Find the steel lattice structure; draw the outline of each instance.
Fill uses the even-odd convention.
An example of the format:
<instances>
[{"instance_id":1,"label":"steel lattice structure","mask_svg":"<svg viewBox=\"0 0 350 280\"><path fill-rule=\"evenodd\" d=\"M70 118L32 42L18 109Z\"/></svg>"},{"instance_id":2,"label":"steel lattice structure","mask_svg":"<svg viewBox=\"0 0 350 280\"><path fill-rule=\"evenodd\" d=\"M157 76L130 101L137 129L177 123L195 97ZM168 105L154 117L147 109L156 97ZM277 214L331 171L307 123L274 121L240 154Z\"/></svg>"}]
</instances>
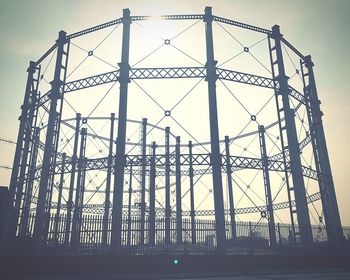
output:
<instances>
[{"instance_id":1,"label":"steel lattice structure","mask_svg":"<svg viewBox=\"0 0 350 280\"><path fill-rule=\"evenodd\" d=\"M24 100L10 185L12 207L8 218L6 240L14 236L30 236L36 244L48 245L53 239L56 245L73 246L90 243L81 237L86 219L92 214L99 223L90 233L102 234L96 241L112 252L123 252L124 248L130 246L130 235L136 231L139 245L175 244L182 245L188 234L194 245L196 241L196 218L203 216L212 217L215 222L210 230L214 234L216 250L223 253L227 247L227 240L237 240L238 215L251 214L267 222L270 247L275 247L278 240L276 216L281 209L288 209L292 243L307 248L312 247L314 237L308 211L316 201L321 201L320 222L325 224L329 243L335 246L341 242L343 236L323 127L311 56L305 56L283 37L277 24L270 30L212 15L211 8L207 7L204 14L152 16L131 16L128 9L123 10L124 17L68 35L62 30L56 42L39 60L30 62ZM163 110L162 118L169 118L183 128L173 115L173 109L166 109L137 83L146 80L159 81L172 79L180 83L184 80L194 80L207 84L210 140L206 142L199 141L194 137L186 144L180 143L180 137L170 132L170 127L161 127L159 123L151 124L145 117L140 121L129 119L127 109L130 84L135 84ZM153 21L196 22L173 38L178 36L203 20L204 27L206 63L200 66L142 67L130 66L129 53L132 33L131 24ZM257 114L250 114L250 122L257 123L256 130L223 137L219 133L217 84L221 83L238 101L228 84L243 84L255 89L262 88L273 92L277 114L273 121L264 125L257 121ZM250 48L244 46L226 29L233 27L244 31L263 35L267 42L271 76L266 76L223 68L215 59L214 50L213 28L214 22L243 46L242 52L252 55ZM77 40L109 28L114 28L111 34L119 25L121 30L121 60L114 70L71 79L68 70L71 49L74 45L87 53L84 61L75 68L72 73L89 57L98 58L95 51L106 38L92 50L86 50L76 44ZM63 107L70 106L67 99L72 93L112 85L111 90L115 83L120 85L118 110L109 116L82 115L77 110L74 116L65 115ZM263 202L257 203L247 194L250 184L243 190L234 176L240 172L250 170L262 172L261 183L264 195ZM254 156L230 153L230 146L236 141L257 136L260 155ZM209 193L212 198L212 209L197 209L195 199L200 190L193 190L204 175L211 186ZM286 55L290 52L299 59L300 68L295 71L302 81L301 90L291 85L285 66ZM46 78L45 61L49 63L55 58L52 81L47 91L39 88ZM127 138L127 124L140 126L140 139L134 141ZM89 125L95 121L103 121L109 124L107 135L101 135ZM233 190L239 187L243 196L254 204L246 207L237 207L237 199ZM272 154L267 151L267 141L271 140L270 129L277 129L278 135L273 143L280 150ZM307 125L302 118L300 126L305 130L304 138L298 135L296 121L299 110L305 110ZM101 145L108 151L104 156L88 155L89 147ZM309 147L313 164L307 165L302 163L302 153ZM277 174L283 180L277 195L270 190L276 184L272 174ZM317 184L319 190L308 194L306 184L310 180ZM151 142L148 136L151 131L163 134L165 140L157 139ZM286 191L287 199L278 202L274 201L282 189ZM95 184L91 171L105 178L99 184ZM183 210L183 198L189 192L190 198L187 210ZM157 236L159 219L163 224L161 241ZM137 217L137 230L131 228L131 221ZM62 142L64 137L71 146L70 152ZM189 190L184 193L184 180L188 180ZM172 39L165 39L163 45L172 45ZM184 220L188 217L191 225L186 229ZM159 193L164 193L164 201L159 203ZM138 188L132 187L132 182L136 177ZM70 131L72 137L68 137L66 131ZM162 177L164 182L156 183ZM227 194L224 193L226 180Z\"/></svg>"}]
</instances>

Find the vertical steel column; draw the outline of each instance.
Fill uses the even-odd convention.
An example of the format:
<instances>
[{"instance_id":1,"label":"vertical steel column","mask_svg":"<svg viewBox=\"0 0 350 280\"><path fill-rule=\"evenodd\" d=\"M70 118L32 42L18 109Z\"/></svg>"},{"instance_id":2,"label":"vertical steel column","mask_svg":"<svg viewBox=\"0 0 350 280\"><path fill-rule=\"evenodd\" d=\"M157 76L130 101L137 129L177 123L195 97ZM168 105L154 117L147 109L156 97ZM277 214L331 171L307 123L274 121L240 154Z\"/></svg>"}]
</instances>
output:
<instances>
[{"instance_id":1,"label":"vertical steel column","mask_svg":"<svg viewBox=\"0 0 350 280\"><path fill-rule=\"evenodd\" d=\"M294 110L290 108L289 97L289 91L288 78L285 73L281 42L281 38L282 36L278 25L272 26L272 33L271 38L273 38L275 43L276 60L273 63L272 67L277 63L278 71L278 75L276 78L279 84L278 94L281 95L283 107L278 110L283 110L285 118L285 127L281 128L286 130L290 161L290 168L293 184L293 188L295 195L296 211L298 219L299 231L302 246L306 248L312 246L313 240L311 226L308 209L304 182L301 163L299 146L298 141L294 116Z\"/></svg>"},{"instance_id":2,"label":"vertical steel column","mask_svg":"<svg viewBox=\"0 0 350 280\"><path fill-rule=\"evenodd\" d=\"M304 95L306 98L307 104L308 120L310 127L310 133L312 141L314 157L318 175L318 181L321 195L322 205L324 213L328 238L331 244L339 250L344 237L337 202L333 179L330 164L326 142L322 119L323 114L320 108L320 101L318 97L315 79L313 69L314 64L313 63L310 55L305 57L305 65L308 73L304 73L303 66L301 64L304 86ZM308 77L308 84L306 84L305 77Z\"/></svg>"},{"instance_id":3,"label":"vertical steel column","mask_svg":"<svg viewBox=\"0 0 350 280\"><path fill-rule=\"evenodd\" d=\"M177 244L181 244L182 242L182 204L181 183L181 165L180 136L177 136L176 139L176 238Z\"/></svg>"},{"instance_id":4,"label":"vertical steel column","mask_svg":"<svg viewBox=\"0 0 350 280\"><path fill-rule=\"evenodd\" d=\"M62 156L61 169L59 185L58 190L57 209L56 211L54 223L54 239L57 244L58 242L58 227L60 218L62 199L62 195L64 180L65 163L66 159L66 153L63 153Z\"/></svg>"},{"instance_id":5,"label":"vertical steel column","mask_svg":"<svg viewBox=\"0 0 350 280\"><path fill-rule=\"evenodd\" d=\"M170 200L170 146L169 148L170 142L170 127L166 127L165 130L165 243L166 245L170 244L170 235L171 237L170 230L171 211Z\"/></svg>"},{"instance_id":6,"label":"vertical steel column","mask_svg":"<svg viewBox=\"0 0 350 280\"><path fill-rule=\"evenodd\" d=\"M265 195L267 212L267 216L269 228L270 246L273 248L275 248L277 244L276 241L276 233L274 217L273 206L273 202L271 192L269 169L268 157L266 149L265 133L265 129L263 125L259 125L258 128L260 148L262 164L263 178L264 179Z\"/></svg>"},{"instance_id":7,"label":"vertical steel column","mask_svg":"<svg viewBox=\"0 0 350 280\"><path fill-rule=\"evenodd\" d=\"M85 158L86 143L87 129L82 127L81 134L80 149L78 163L78 171L76 191L73 218L72 232L71 243L75 246L79 245L80 230L81 222L81 212L83 205L83 201L85 174L84 166Z\"/></svg>"},{"instance_id":8,"label":"vertical steel column","mask_svg":"<svg viewBox=\"0 0 350 280\"><path fill-rule=\"evenodd\" d=\"M113 202L112 217L112 224L111 245L117 252L122 244L121 236L122 232L122 213L124 178L124 170L126 163L125 152L126 130L127 106L128 84L130 83L129 72L130 68L129 63L129 53L130 31L131 18L129 9L123 9L123 20L122 18L123 25L122 54L120 66L120 76L118 80L120 84L119 107L118 128L116 157L115 162L115 174Z\"/></svg>"},{"instance_id":9,"label":"vertical steel column","mask_svg":"<svg viewBox=\"0 0 350 280\"><path fill-rule=\"evenodd\" d=\"M191 234L192 244L195 244L196 242L196 234L195 215L195 211L194 192L193 171L193 163L192 148L193 146L192 141L189 141L188 148L189 146L189 171L190 191L190 207L191 227Z\"/></svg>"},{"instance_id":10,"label":"vertical steel column","mask_svg":"<svg viewBox=\"0 0 350 280\"><path fill-rule=\"evenodd\" d=\"M36 70L35 62L30 61L29 66L27 70L28 73L26 86L24 99L23 104L21 107L21 115L19 118L20 122L16 145L15 155L14 159L9 188L10 196L11 203L15 201L18 184L17 183L19 173L20 169L21 157L26 155L21 151L25 141L25 136L27 132L28 128L26 124L27 122L27 117L29 113L30 109L30 102L33 94L32 90L32 86L34 78L34 74Z\"/></svg>"},{"instance_id":11,"label":"vertical steel column","mask_svg":"<svg viewBox=\"0 0 350 280\"><path fill-rule=\"evenodd\" d=\"M225 136L225 141L226 161L226 171L228 183L229 199L230 210L229 208L230 215L231 227L232 237L232 241L236 241L237 237L236 228L235 211L233 195L232 176L232 167L230 157L230 149L229 147L230 145L228 136Z\"/></svg>"},{"instance_id":12,"label":"vertical steel column","mask_svg":"<svg viewBox=\"0 0 350 280\"><path fill-rule=\"evenodd\" d=\"M33 137L33 144L31 157L30 162L29 178L28 178L26 190L25 194L23 210L22 214L23 216L21 224L21 235L24 236L28 234L29 233L28 224L30 209L32 199L33 187L35 179L36 164L37 160L39 143L40 137L40 130L39 126L34 128Z\"/></svg>"},{"instance_id":13,"label":"vertical steel column","mask_svg":"<svg viewBox=\"0 0 350 280\"><path fill-rule=\"evenodd\" d=\"M6 221L4 221L3 234L0 233L0 236L3 236L3 241L5 246L9 245L9 238L14 237L17 233L17 228L19 220L21 203L22 203L24 179L27 172L29 150L32 139L32 128L33 124L35 107L33 103L35 102L37 94L38 80L40 78L35 79L34 74L38 71L40 76L40 69L36 67L35 62L31 61L27 70L28 74L24 100L21 109L21 114L19 118L20 122L15 153L9 189L10 195L9 205L5 208L9 209L6 217Z\"/></svg>"},{"instance_id":14,"label":"vertical steel column","mask_svg":"<svg viewBox=\"0 0 350 280\"><path fill-rule=\"evenodd\" d=\"M205 24L206 46L207 53L206 72L206 80L208 84L209 106L210 130L211 152L211 158L213 182L214 197L215 217L216 228L217 248L219 251L224 249L226 240L225 233L225 220L223 200L223 195L221 171L221 159L219 137L218 116L217 111L216 88L216 82L217 78L216 71L216 65L217 61L215 61L214 56L212 22L213 20L211 7L206 7L205 10L204 20Z\"/></svg>"},{"instance_id":15,"label":"vertical steel column","mask_svg":"<svg viewBox=\"0 0 350 280\"><path fill-rule=\"evenodd\" d=\"M141 222L140 229L140 244L143 245L144 243L144 238L145 234L144 230L145 226L145 216L146 204L145 200L146 200L145 196L146 192L146 147L147 139L146 141L147 129L147 118L143 118L142 123L142 160L141 165L142 163L141 176L141 206L140 204L141 212L141 219L140 224Z\"/></svg>"},{"instance_id":16,"label":"vertical steel column","mask_svg":"<svg viewBox=\"0 0 350 280\"><path fill-rule=\"evenodd\" d=\"M131 209L132 191L133 191L132 186L132 181L133 173L132 175L133 169L133 163L131 160L130 164L129 185L128 196L128 220L127 237L127 246L130 246L131 236Z\"/></svg>"},{"instance_id":17,"label":"vertical steel column","mask_svg":"<svg viewBox=\"0 0 350 280\"><path fill-rule=\"evenodd\" d=\"M110 131L109 150L108 161L107 171L106 186L105 203L103 221L102 239L102 243L106 246L108 241L108 237L107 239L108 234L109 222L110 200L111 178L112 173L113 157L113 150L114 132L114 128L115 114L111 112L111 116L110 118L111 122Z\"/></svg>"},{"instance_id":18,"label":"vertical steel column","mask_svg":"<svg viewBox=\"0 0 350 280\"><path fill-rule=\"evenodd\" d=\"M155 245L155 194L155 187L156 169L155 165L156 149L156 142L152 142L152 155L150 165L150 199L149 220L149 241L151 245Z\"/></svg>"},{"instance_id":19,"label":"vertical steel column","mask_svg":"<svg viewBox=\"0 0 350 280\"><path fill-rule=\"evenodd\" d=\"M70 178L69 191L67 203L67 214L65 232L65 244L68 245L70 239L71 227L71 218L73 206L73 197L75 181L75 177L77 160L78 147L79 137L81 114L77 112L76 117L76 121L74 139L73 149L73 153L71 159L71 171Z\"/></svg>"},{"instance_id":20,"label":"vertical steel column","mask_svg":"<svg viewBox=\"0 0 350 280\"><path fill-rule=\"evenodd\" d=\"M24 195L23 190L25 183L25 177L28 176L29 170L30 156L31 152L30 148L34 147L32 141L33 140L32 129L35 113L35 106L31 106L27 116L25 116L26 122L25 126L26 128L24 139L20 169L15 196L15 207L14 205L15 212L15 216L14 220L16 223L15 231L17 231L18 225L21 225L22 222L20 217L21 207L23 207L24 201L22 201ZM31 101L33 104L36 100L38 81L39 77L36 81L34 76L32 80L31 91ZM36 84L36 86L33 85Z\"/></svg>"},{"instance_id":21,"label":"vertical steel column","mask_svg":"<svg viewBox=\"0 0 350 280\"><path fill-rule=\"evenodd\" d=\"M49 181L53 167L51 165L52 161L52 157L55 153L55 142L58 131L54 131L57 129L57 105L59 98L63 98L60 95L60 89L63 82L61 78L63 55L68 53L64 53L64 46L67 41L65 31L60 31L57 43L57 53L55 71L50 94L50 105L48 123L46 133L45 147L42 164L42 169L39 187L38 199L36 213L33 236L36 243L39 244L44 234L45 222L46 199L49 194L48 193Z\"/></svg>"}]
</instances>

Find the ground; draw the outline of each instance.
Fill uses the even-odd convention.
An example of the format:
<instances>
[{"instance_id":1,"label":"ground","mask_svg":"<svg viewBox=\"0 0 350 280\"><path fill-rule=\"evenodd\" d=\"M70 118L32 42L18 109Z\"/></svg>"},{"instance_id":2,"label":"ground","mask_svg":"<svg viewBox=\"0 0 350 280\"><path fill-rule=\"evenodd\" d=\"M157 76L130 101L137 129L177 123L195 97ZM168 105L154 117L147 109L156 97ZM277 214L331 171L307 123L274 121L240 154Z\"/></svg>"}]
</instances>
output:
<instances>
[{"instance_id":1,"label":"ground","mask_svg":"<svg viewBox=\"0 0 350 280\"><path fill-rule=\"evenodd\" d=\"M203 274L199 273L194 274L157 274L135 275L118 275L114 274L108 275L99 275L63 277L41 278L40 279L70 280L88 280L92 279L101 280L143 280L141 279L150 280L154 279L159 280L198 280L227 280L231 279L236 280L257 280L261 279L268 280L290 280L294 279L303 280L326 280L332 279L341 280L350 279L350 268L347 270L334 269L316 270L280 271L264 271L246 272L224 273L207 273ZM33 280L39 278L3 278L1 279Z\"/></svg>"}]
</instances>

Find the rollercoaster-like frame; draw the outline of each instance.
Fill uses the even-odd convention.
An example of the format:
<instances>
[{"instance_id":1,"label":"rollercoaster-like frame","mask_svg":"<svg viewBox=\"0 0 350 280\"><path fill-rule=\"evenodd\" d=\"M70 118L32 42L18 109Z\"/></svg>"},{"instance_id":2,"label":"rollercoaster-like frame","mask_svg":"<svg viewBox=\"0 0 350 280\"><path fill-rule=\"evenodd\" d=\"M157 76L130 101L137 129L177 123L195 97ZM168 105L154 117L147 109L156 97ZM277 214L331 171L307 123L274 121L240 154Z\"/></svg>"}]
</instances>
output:
<instances>
[{"instance_id":1,"label":"rollercoaster-like frame","mask_svg":"<svg viewBox=\"0 0 350 280\"><path fill-rule=\"evenodd\" d=\"M129 61L130 23L155 19L150 16L131 16L128 9L123 9L123 17L109 22L68 35L62 30L55 44L36 62L30 62L24 101L22 108L16 149L10 184L11 208L8 217L6 238L30 234L36 244L47 244L50 227L58 231L56 219L50 220L51 211L55 208L55 217L60 220L60 213L65 210L65 245L80 241L78 235L83 212L102 216L102 242L114 252L121 252L123 248L123 215L140 215L140 243L144 242L145 230L149 231L149 243L155 245L155 224L157 215L165 215L164 244L171 243L170 231L176 232L176 243L182 244L182 216L189 216L193 225L196 216L211 215L215 217L215 234L217 250L223 252L227 245L225 214L230 216L230 238L234 239L236 235L236 215L243 213L258 213L266 218L269 230L270 246L276 246L276 228L273 211L287 207L290 211L292 235L295 245L299 239L301 247L308 248L314 243L307 204L321 199L329 244L336 247L343 238L342 230L322 122L322 114L316 88L311 56L305 56L283 37L277 24L270 30L212 15L211 7L205 7L205 14L172 15L161 16L156 19L175 21L186 20L203 20L205 25L206 51L206 63L204 67L130 68ZM156 143L148 144L146 138L148 124L146 118L139 122L142 128L142 154L126 155L125 148L128 143L126 136L127 121L136 122L127 119L128 86L131 80L144 79L170 79L175 78L204 78L208 86L210 129L210 153L194 154L189 143L189 153L180 153L181 142L178 136L174 146L169 145L170 129L165 127L165 154L156 154ZM217 79L274 89L278 119L273 125L279 126L282 153L267 157L264 131L270 127L260 126L256 132L259 136L261 158L230 156L229 145L235 139L227 137L223 140L219 139L216 88ZM109 156L101 158L85 158L87 130L80 125L88 120L79 114L72 121L76 122L73 154L69 156L57 150L61 122L65 121L61 116L64 97L67 93L118 81L120 88L118 117L111 115L111 136L105 140L110 142ZM216 67L214 56L212 22L214 21L267 35L272 73L271 78ZM117 70L72 81L66 83L68 57L71 40L117 24L123 25L121 61ZM231 173L241 169L261 169L264 176L266 205L244 208L234 208ZM193 176L211 172L215 209L202 211L182 211L181 206L181 176L189 176L193 193ZM91 170L107 170L105 204L83 205L85 172ZM123 193L129 193L124 188L124 174L134 172L131 167L140 167L141 185L141 201L138 209L123 209ZM289 85L284 65L282 44L300 58L304 92L299 92ZM269 172L281 172L285 175L289 201L274 204L272 199ZM309 135L299 143L297 135L293 109L290 104L291 97L298 101L299 106L305 106L309 125ZM41 76L41 63L56 51L56 64L50 91L42 94L37 91ZM155 176L164 176L166 196L165 211L155 208ZM39 141L40 128L37 123L37 109L46 107L48 118L44 143ZM316 170L303 166L300 159L301 150L310 143L312 147ZM225 174L229 179L229 210L224 210L222 178ZM63 175L70 173L71 179L67 204L62 204ZM316 180L320 191L308 196L305 191L304 177ZM170 176L175 176L176 186L176 212L170 206ZM149 176L149 207L145 201L145 176ZM43 159L40 167L36 164L38 149L43 150ZM38 195L33 197L33 180L39 180ZM59 192L57 201L52 201L52 192L56 186ZM34 204L35 214L33 220L32 231L28 229ZM171 228L171 217L174 213L176 222L175 229ZM54 183L54 176L62 178L58 187ZM118 120L117 134L114 135L114 120ZM220 151L220 142L225 144L225 151ZM171 116L171 111L164 111L165 116ZM151 149L153 153L147 154L146 147ZM112 189L112 176L114 176L114 188ZM118 147L114 155L114 144ZM171 152L169 147L174 147L175 151ZM205 168L195 170L194 166ZM164 166L161 171L156 166Z\"/></svg>"}]
</instances>

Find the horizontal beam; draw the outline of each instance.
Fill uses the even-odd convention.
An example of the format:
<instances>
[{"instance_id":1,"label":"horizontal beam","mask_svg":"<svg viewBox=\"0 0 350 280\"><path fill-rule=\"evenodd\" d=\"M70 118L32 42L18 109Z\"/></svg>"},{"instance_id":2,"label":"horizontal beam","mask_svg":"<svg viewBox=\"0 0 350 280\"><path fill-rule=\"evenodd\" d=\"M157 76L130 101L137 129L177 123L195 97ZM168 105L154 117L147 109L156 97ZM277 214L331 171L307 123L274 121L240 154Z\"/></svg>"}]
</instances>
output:
<instances>
[{"instance_id":1,"label":"horizontal beam","mask_svg":"<svg viewBox=\"0 0 350 280\"><path fill-rule=\"evenodd\" d=\"M237 215L242 214L246 214L266 212L266 205L261 206L238 208L235 209L235 214ZM83 210L84 213L95 214L104 214L104 204L90 204L84 205ZM214 216L216 210L195 210L195 216ZM289 207L289 201L281 202L273 204L273 210L280 210L285 209ZM320 193L318 192L313 194L312 194L307 197L307 204L320 200ZM136 206L132 206L132 214L136 215L140 215L140 209ZM164 209L160 208L156 208L156 216L164 216ZM183 216L190 216L190 211L183 211ZM52 202L51 208L56 209L58 203ZM32 203L35 204L37 203L37 198L32 196ZM66 204L62 204L60 209L65 209L67 208ZM229 209L225 209L225 215L229 215ZM122 214L127 215L127 210L124 210ZM290 202L294 206L296 205L294 200ZM124 204L123 209L128 208ZM148 211L148 206L146 209L146 214ZM172 213L176 213L173 210Z\"/></svg>"},{"instance_id":2,"label":"horizontal beam","mask_svg":"<svg viewBox=\"0 0 350 280\"><path fill-rule=\"evenodd\" d=\"M205 78L206 76L205 67L161 67L159 68L132 68L130 71L130 79L162 79L191 78ZM217 67L216 72L218 78L224 80L273 89L273 80L270 78L226 69L218 68ZM69 82L62 86L61 91L65 93L105 84L118 81L119 75L119 70L108 72L92 76ZM292 87L290 87L290 95L305 105L305 101L303 95ZM44 96L39 99L38 104L44 103L48 97L46 93Z\"/></svg>"},{"instance_id":3,"label":"horizontal beam","mask_svg":"<svg viewBox=\"0 0 350 280\"><path fill-rule=\"evenodd\" d=\"M57 45L57 44L56 42L53 46L36 61L35 66L37 66L49 55L56 49Z\"/></svg>"},{"instance_id":4,"label":"horizontal beam","mask_svg":"<svg viewBox=\"0 0 350 280\"><path fill-rule=\"evenodd\" d=\"M141 21L162 20L200 20L204 19L204 14L186 14L184 15L171 15L149 16L131 16L131 21ZM232 20L217 16L213 16L213 20L245 29L251 30L257 32L267 34L272 34L271 30L266 29L262 28L252 25ZM67 36L68 39L73 39L102 29L118 24L122 23L122 17L114 20L101 24L73 33Z\"/></svg>"},{"instance_id":5,"label":"horizontal beam","mask_svg":"<svg viewBox=\"0 0 350 280\"><path fill-rule=\"evenodd\" d=\"M190 78L205 78L206 76L205 67L162 67L160 68L134 68L130 70L130 79L167 79ZM84 89L118 81L119 75L119 70L117 70L108 72L84 78L69 82L62 86L60 91L66 93ZM225 69L217 68L216 73L218 78L224 80L273 89L273 81L271 78ZM292 87L290 87L290 95L301 103L305 105L305 100L303 95ZM34 105L37 108L43 105L50 100L50 91L49 91L40 97Z\"/></svg>"},{"instance_id":6,"label":"horizontal beam","mask_svg":"<svg viewBox=\"0 0 350 280\"><path fill-rule=\"evenodd\" d=\"M159 20L199 20L204 18L204 15L202 14L190 14L186 15L170 15L152 16L131 16L131 20L134 21L140 21Z\"/></svg>"},{"instance_id":7,"label":"horizontal beam","mask_svg":"<svg viewBox=\"0 0 350 280\"><path fill-rule=\"evenodd\" d=\"M219 22L220 22L231 25L246 29L261 33L267 34L271 34L273 32L270 30L266 29L251 25L228 19L216 16L213 16L213 20Z\"/></svg>"},{"instance_id":8,"label":"horizontal beam","mask_svg":"<svg viewBox=\"0 0 350 280\"><path fill-rule=\"evenodd\" d=\"M305 61L305 56L299 51L288 41L283 37L282 36L281 40L286 46L296 54L303 60Z\"/></svg>"},{"instance_id":9,"label":"horizontal beam","mask_svg":"<svg viewBox=\"0 0 350 280\"><path fill-rule=\"evenodd\" d=\"M230 162L232 167L232 171L246 169L251 169L258 170L262 169L262 162L260 158L254 158L235 156L230 156ZM95 170L107 170L108 160L105 156L104 158L87 159L85 165L86 171ZM210 154L192 154L192 162L193 166L211 167L210 158ZM131 163L134 167L141 166L142 159L142 155L126 155L126 165L130 167ZM268 166L270 171L280 172L284 172L283 161L269 160L268 161ZM308 167L302 167L303 175L311 179L317 180L317 175L316 171ZM156 155L155 162L156 166L165 166L166 159L165 155ZM180 164L183 166L189 166L189 154L182 154L180 157ZM176 166L176 158L174 154L169 155L169 162L171 166ZM64 173L70 173L72 166L68 160L64 166ZM145 155L145 162L146 166L150 166L152 155ZM225 173L226 157L222 155L222 169ZM60 175L61 169L61 164L57 164L56 167L55 173ZM162 170L157 173L160 176L164 175ZM188 171L184 170L183 173L184 176L188 175ZM286 169L290 170L289 162Z\"/></svg>"},{"instance_id":10,"label":"horizontal beam","mask_svg":"<svg viewBox=\"0 0 350 280\"><path fill-rule=\"evenodd\" d=\"M119 18L99 25L97 25L93 27L85 29L81 31L76 32L67 36L68 39L71 39L79 37L83 35L103 29L117 24L120 24L122 20L123 19Z\"/></svg>"}]
</instances>

